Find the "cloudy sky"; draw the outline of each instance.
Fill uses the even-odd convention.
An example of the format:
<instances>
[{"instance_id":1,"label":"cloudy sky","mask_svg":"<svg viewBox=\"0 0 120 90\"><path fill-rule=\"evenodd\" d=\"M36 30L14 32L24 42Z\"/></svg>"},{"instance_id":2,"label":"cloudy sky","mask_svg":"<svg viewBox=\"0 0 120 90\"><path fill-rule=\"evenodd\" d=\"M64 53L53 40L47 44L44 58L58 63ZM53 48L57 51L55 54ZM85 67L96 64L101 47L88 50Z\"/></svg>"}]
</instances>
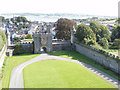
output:
<instances>
[{"instance_id":1,"label":"cloudy sky","mask_svg":"<svg viewBox=\"0 0 120 90\"><path fill-rule=\"evenodd\" d=\"M118 1L120 0L1 0L0 3L0 14L3 13L76 13L85 14L100 15L113 16L117 16L118 14Z\"/></svg>"}]
</instances>

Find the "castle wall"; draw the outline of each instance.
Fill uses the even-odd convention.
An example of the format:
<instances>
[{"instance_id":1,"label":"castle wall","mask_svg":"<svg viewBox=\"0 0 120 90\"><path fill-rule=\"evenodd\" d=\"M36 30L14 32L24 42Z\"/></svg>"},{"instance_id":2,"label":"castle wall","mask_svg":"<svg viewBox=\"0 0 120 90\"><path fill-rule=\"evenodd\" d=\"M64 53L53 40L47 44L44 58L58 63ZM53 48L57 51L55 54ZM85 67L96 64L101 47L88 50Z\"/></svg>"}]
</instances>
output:
<instances>
[{"instance_id":1,"label":"castle wall","mask_svg":"<svg viewBox=\"0 0 120 90\"><path fill-rule=\"evenodd\" d=\"M54 43L53 44L53 51L57 51L66 50L72 50L72 46L70 42L65 43L67 42L56 42Z\"/></svg>"},{"instance_id":2,"label":"castle wall","mask_svg":"<svg viewBox=\"0 0 120 90\"><path fill-rule=\"evenodd\" d=\"M34 53L34 44L29 42L25 43L21 43L23 50L24 48L25 53Z\"/></svg>"},{"instance_id":3,"label":"castle wall","mask_svg":"<svg viewBox=\"0 0 120 90\"><path fill-rule=\"evenodd\" d=\"M103 54L101 54L93 50L91 50L91 49L84 46L83 45L75 44L76 48L75 48L77 52L78 52L88 57L97 62L105 67L106 67L113 71L117 73L120 73L120 59L118 63L115 59L114 59L110 57Z\"/></svg>"}]
</instances>

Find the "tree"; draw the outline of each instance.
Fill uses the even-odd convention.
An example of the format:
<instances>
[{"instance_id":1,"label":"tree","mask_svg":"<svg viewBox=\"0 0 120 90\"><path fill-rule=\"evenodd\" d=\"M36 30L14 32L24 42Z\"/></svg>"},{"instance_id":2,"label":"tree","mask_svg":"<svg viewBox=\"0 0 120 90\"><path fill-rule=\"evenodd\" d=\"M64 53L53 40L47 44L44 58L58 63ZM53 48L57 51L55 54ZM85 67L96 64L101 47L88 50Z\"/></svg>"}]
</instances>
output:
<instances>
[{"instance_id":1,"label":"tree","mask_svg":"<svg viewBox=\"0 0 120 90\"><path fill-rule=\"evenodd\" d=\"M105 38L101 38L98 43L105 49L108 49L108 44L109 46L108 42L109 41Z\"/></svg>"},{"instance_id":2,"label":"tree","mask_svg":"<svg viewBox=\"0 0 120 90\"><path fill-rule=\"evenodd\" d=\"M91 21L90 23L90 27L96 35L100 35L101 30L100 27L99 23L96 21Z\"/></svg>"},{"instance_id":3,"label":"tree","mask_svg":"<svg viewBox=\"0 0 120 90\"><path fill-rule=\"evenodd\" d=\"M14 52L12 52L16 55L23 54L24 53L24 49L23 49L21 44L16 44L14 47Z\"/></svg>"},{"instance_id":4,"label":"tree","mask_svg":"<svg viewBox=\"0 0 120 90\"><path fill-rule=\"evenodd\" d=\"M111 41L110 34L108 28L105 26L100 24L96 21L91 21L90 23L90 27L96 35L96 37L98 43L101 38L105 38L109 41Z\"/></svg>"},{"instance_id":5,"label":"tree","mask_svg":"<svg viewBox=\"0 0 120 90\"><path fill-rule=\"evenodd\" d=\"M59 19L57 22L55 32L56 30L56 37L59 39L70 40L71 34L71 30L73 27L73 25L76 25L75 22L74 22L71 20L63 18Z\"/></svg>"},{"instance_id":6,"label":"tree","mask_svg":"<svg viewBox=\"0 0 120 90\"><path fill-rule=\"evenodd\" d=\"M101 33L100 34L101 38L106 38L109 42L111 40L109 31L107 27L103 25L100 25Z\"/></svg>"},{"instance_id":7,"label":"tree","mask_svg":"<svg viewBox=\"0 0 120 90\"><path fill-rule=\"evenodd\" d=\"M6 37L5 33L1 30L0 29L0 34L3 40L3 43L7 42L6 41Z\"/></svg>"},{"instance_id":8,"label":"tree","mask_svg":"<svg viewBox=\"0 0 120 90\"><path fill-rule=\"evenodd\" d=\"M115 39L113 43L113 48L118 49L120 49L120 39Z\"/></svg>"},{"instance_id":9,"label":"tree","mask_svg":"<svg viewBox=\"0 0 120 90\"><path fill-rule=\"evenodd\" d=\"M17 42L19 42L20 41L18 37L14 37L13 40Z\"/></svg>"},{"instance_id":10,"label":"tree","mask_svg":"<svg viewBox=\"0 0 120 90\"><path fill-rule=\"evenodd\" d=\"M0 36L0 51L1 51L4 45L3 40L1 34Z\"/></svg>"},{"instance_id":11,"label":"tree","mask_svg":"<svg viewBox=\"0 0 120 90\"><path fill-rule=\"evenodd\" d=\"M32 35L30 34L26 34L28 35L24 38L28 39L32 39Z\"/></svg>"},{"instance_id":12,"label":"tree","mask_svg":"<svg viewBox=\"0 0 120 90\"><path fill-rule=\"evenodd\" d=\"M115 39L120 39L120 26L114 26L112 30L111 29L112 33L111 38L113 42Z\"/></svg>"},{"instance_id":13,"label":"tree","mask_svg":"<svg viewBox=\"0 0 120 90\"><path fill-rule=\"evenodd\" d=\"M0 31L0 52L3 47L6 41L6 37L5 33L1 30Z\"/></svg>"},{"instance_id":14,"label":"tree","mask_svg":"<svg viewBox=\"0 0 120 90\"><path fill-rule=\"evenodd\" d=\"M96 37L94 33L91 29L90 27L83 23L78 26L78 27L75 35L79 41L85 44L91 45L89 44L95 44L96 42Z\"/></svg>"},{"instance_id":15,"label":"tree","mask_svg":"<svg viewBox=\"0 0 120 90\"><path fill-rule=\"evenodd\" d=\"M1 16L0 17L0 22L6 22L6 21L5 17Z\"/></svg>"},{"instance_id":16,"label":"tree","mask_svg":"<svg viewBox=\"0 0 120 90\"><path fill-rule=\"evenodd\" d=\"M30 22L24 17L18 16L17 18L16 16L16 21L19 22Z\"/></svg>"}]
</instances>

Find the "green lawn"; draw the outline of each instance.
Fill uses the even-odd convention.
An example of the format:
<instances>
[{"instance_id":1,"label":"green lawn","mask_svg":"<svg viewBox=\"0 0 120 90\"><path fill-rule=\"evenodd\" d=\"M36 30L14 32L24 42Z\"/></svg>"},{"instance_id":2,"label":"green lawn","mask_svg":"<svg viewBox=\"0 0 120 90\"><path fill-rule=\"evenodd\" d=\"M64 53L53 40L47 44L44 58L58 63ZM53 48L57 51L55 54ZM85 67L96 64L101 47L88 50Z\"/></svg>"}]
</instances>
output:
<instances>
[{"instance_id":1,"label":"green lawn","mask_svg":"<svg viewBox=\"0 0 120 90\"><path fill-rule=\"evenodd\" d=\"M113 72L104 68L104 67L97 63L91 59L75 51L55 51L51 53L48 54L53 55L54 55L63 57L72 59L79 60L80 61L88 64L95 67L96 68L104 72L117 79L119 78L120 79L120 77L117 76L119 75L117 75Z\"/></svg>"},{"instance_id":2,"label":"green lawn","mask_svg":"<svg viewBox=\"0 0 120 90\"><path fill-rule=\"evenodd\" d=\"M116 88L110 84L99 77L85 68L79 64L72 62L67 61L53 60L48 60L46 61L41 61L31 64L24 68L24 84L25 88Z\"/></svg>"},{"instance_id":3,"label":"green lawn","mask_svg":"<svg viewBox=\"0 0 120 90\"><path fill-rule=\"evenodd\" d=\"M24 41L30 42L31 41L35 41L32 39L25 39Z\"/></svg>"},{"instance_id":4,"label":"green lawn","mask_svg":"<svg viewBox=\"0 0 120 90\"><path fill-rule=\"evenodd\" d=\"M26 61L35 57L39 55L40 54L21 54L23 55L18 55L10 57L7 57L5 61L7 62L4 62L5 66L4 65L5 68L4 69L2 83L2 88L8 88L9 86L10 78L12 69L16 66Z\"/></svg>"}]
</instances>

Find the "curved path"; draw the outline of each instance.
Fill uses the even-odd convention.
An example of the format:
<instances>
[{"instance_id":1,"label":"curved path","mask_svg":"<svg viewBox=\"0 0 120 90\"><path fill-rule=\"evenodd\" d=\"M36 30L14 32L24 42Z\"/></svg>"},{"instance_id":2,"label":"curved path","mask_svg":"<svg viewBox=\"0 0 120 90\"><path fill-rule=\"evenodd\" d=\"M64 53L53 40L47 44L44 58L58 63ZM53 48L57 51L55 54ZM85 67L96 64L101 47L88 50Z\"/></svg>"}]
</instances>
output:
<instances>
[{"instance_id":1,"label":"curved path","mask_svg":"<svg viewBox=\"0 0 120 90\"><path fill-rule=\"evenodd\" d=\"M51 55L46 54L42 54L32 59L30 59L30 60L23 63L13 68L12 73L11 71L11 76L9 88L24 88L24 83L23 74L23 70L26 66L35 62L41 61L44 60L52 60L50 59L55 60L62 60L74 62L79 64L86 68L97 75L105 80L116 87L118 87L118 81L119 80L115 79L107 74L89 65L82 62L78 62L80 61L65 58Z\"/></svg>"}]
</instances>

